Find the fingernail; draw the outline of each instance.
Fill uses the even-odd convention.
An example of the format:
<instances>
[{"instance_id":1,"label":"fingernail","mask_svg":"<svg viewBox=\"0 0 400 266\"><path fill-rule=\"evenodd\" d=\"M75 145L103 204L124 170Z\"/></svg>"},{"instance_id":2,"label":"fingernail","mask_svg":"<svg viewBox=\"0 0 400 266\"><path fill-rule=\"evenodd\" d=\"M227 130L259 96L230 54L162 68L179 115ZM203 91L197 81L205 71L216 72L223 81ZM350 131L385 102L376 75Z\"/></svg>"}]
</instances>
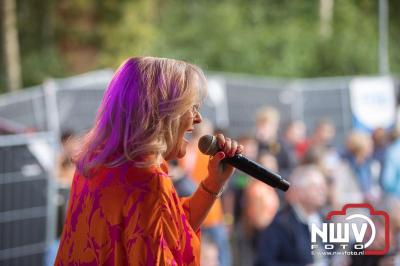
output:
<instances>
[{"instance_id":1,"label":"fingernail","mask_svg":"<svg viewBox=\"0 0 400 266\"><path fill-rule=\"evenodd\" d=\"M222 160L225 156L225 153L224 152L220 152L219 156Z\"/></svg>"}]
</instances>

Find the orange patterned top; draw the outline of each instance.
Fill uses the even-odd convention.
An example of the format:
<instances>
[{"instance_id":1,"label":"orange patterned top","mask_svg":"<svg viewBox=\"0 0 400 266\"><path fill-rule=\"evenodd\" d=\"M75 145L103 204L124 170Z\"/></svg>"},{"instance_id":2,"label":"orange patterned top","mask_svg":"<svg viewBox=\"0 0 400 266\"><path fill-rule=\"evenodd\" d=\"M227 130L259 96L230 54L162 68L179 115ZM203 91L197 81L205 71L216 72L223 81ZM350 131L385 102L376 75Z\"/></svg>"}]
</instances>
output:
<instances>
[{"instance_id":1,"label":"orange patterned top","mask_svg":"<svg viewBox=\"0 0 400 266\"><path fill-rule=\"evenodd\" d=\"M171 181L167 174L167 168L165 163L159 167L137 168L127 163L121 167L113 168L102 167L94 177L88 178L75 174L72 186L68 212L56 260L55 265L200 265L200 232L195 233L189 223L189 201L185 199L179 199Z\"/></svg>"}]
</instances>

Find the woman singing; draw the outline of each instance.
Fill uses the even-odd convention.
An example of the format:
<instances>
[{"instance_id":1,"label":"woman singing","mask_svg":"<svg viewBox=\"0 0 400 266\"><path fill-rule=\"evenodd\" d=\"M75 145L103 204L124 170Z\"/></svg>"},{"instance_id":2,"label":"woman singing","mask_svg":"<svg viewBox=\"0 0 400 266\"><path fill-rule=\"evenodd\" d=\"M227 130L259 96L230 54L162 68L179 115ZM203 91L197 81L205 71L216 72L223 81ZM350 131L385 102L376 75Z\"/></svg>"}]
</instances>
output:
<instances>
[{"instance_id":1,"label":"woman singing","mask_svg":"<svg viewBox=\"0 0 400 266\"><path fill-rule=\"evenodd\" d=\"M55 265L199 265L200 252L199 227L233 170L231 166L219 167L222 159L241 152L243 148L234 141L221 135L216 136L222 150L209 160L208 174L191 197L179 199L169 177L166 161L183 157L186 152L186 144L185 133L190 133L202 119L198 109L206 94L206 81L203 73L198 67L178 60L148 57L128 58L116 72L105 93L95 121L95 125L85 137L81 148L75 159L77 167L72 186L69 207Z\"/></svg>"}]
</instances>

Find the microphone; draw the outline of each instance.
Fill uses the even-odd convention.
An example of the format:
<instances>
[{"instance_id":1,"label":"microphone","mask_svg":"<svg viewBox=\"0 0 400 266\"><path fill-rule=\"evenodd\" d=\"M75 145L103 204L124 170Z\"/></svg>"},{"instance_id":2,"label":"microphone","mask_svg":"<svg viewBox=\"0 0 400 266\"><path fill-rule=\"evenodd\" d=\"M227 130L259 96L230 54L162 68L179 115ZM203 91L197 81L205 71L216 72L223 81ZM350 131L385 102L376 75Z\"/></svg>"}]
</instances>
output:
<instances>
[{"instance_id":1,"label":"microphone","mask_svg":"<svg viewBox=\"0 0 400 266\"><path fill-rule=\"evenodd\" d=\"M287 191L290 185L289 182L284 179L279 175L265 168L259 164L255 162L248 159L240 154L236 154L232 157L223 159L222 162L227 163L242 171L263 182L266 184L284 191ZM209 155L213 155L220 151L216 136L204 135L199 139L198 146L199 150L204 154Z\"/></svg>"}]
</instances>

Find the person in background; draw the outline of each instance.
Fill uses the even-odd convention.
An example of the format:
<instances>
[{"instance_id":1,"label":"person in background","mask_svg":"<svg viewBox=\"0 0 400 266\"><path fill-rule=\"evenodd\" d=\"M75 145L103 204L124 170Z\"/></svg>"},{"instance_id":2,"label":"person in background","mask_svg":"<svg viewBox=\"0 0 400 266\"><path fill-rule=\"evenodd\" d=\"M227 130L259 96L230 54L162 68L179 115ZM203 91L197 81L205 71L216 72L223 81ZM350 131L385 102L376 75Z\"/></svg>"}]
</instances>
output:
<instances>
[{"instance_id":1,"label":"person in background","mask_svg":"<svg viewBox=\"0 0 400 266\"><path fill-rule=\"evenodd\" d=\"M250 177L245 173L237 169L234 174L230 180L227 190L223 198L224 202L224 206L226 211L226 217L228 217L228 221L235 227L239 221L243 211L245 207L243 203L243 194L248 184ZM243 135L238 138L238 143L244 147L243 154L246 157L251 160L256 161L258 156L258 143L255 138L250 135Z\"/></svg>"},{"instance_id":2,"label":"person in background","mask_svg":"<svg viewBox=\"0 0 400 266\"><path fill-rule=\"evenodd\" d=\"M304 123L298 120L293 120L295 121L290 121L285 124L283 128L282 137L279 138L280 149L276 156L279 168L279 172L281 176L287 176L294 168L298 163L300 155L297 154L296 147L305 141L305 128Z\"/></svg>"},{"instance_id":3,"label":"person in background","mask_svg":"<svg viewBox=\"0 0 400 266\"><path fill-rule=\"evenodd\" d=\"M224 223L224 212L221 199L217 198L203 222L202 227L202 235L207 235L218 247L219 266L230 266L232 263L228 231ZM188 148L187 157L180 160L182 168L186 170L188 175L193 178L193 180L196 184L200 184L204 178L204 177L208 175L207 170L207 166L209 162L209 156L202 154L198 148L198 140L204 135L212 135L214 129L212 123L206 120L204 120L192 133Z\"/></svg>"},{"instance_id":4,"label":"person in background","mask_svg":"<svg viewBox=\"0 0 400 266\"><path fill-rule=\"evenodd\" d=\"M372 174L374 178L378 180L379 184L382 185L382 172L384 164L385 156L386 151L389 144L389 140L387 132L382 128L377 128L375 129L374 129L371 136L372 136L373 145L372 162Z\"/></svg>"},{"instance_id":5,"label":"person in background","mask_svg":"<svg viewBox=\"0 0 400 266\"><path fill-rule=\"evenodd\" d=\"M79 148L79 140L75 133L71 130L64 130L61 135L61 146L60 153L58 157L58 182L60 186L69 188L71 186L75 170L75 165L73 162L73 156Z\"/></svg>"},{"instance_id":6,"label":"person in background","mask_svg":"<svg viewBox=\"0 0 400 266\"><path fill-rule=\"evenodd\" d=\"M243 211L239 221L235 229L234 243L235 265L253 265L256 251L257 242L261 232L271 223L279 208L279 199L277 193L273 188L254 178L250 178L248 184L243 193ZM266 151L260 154L258 159L258 163L272 171L277 172L277 163L276 158Z\"/></svg>"},{"instance_id":7,"label":"person in background","mask_svg":"<svg viewBox=\"0 0 400 266\"><path fill-rule=\"evenodd\" d=\"M385 255L363 256L348 256L344 261L347 259L347 265L352 266L396 266L400 265L400 248L399 244L400 230L400 200L393 198L387 198L383 204L384 207L389 216L389 233L388 231L389 242L386 241L385 222L382 216L378 215L372 215L371 217L376 229L376 235L374 240L368 248L372 250L384 250L386 245L389 243L389 251ZM366 239L371 237L367 234ZM370 232L366 233L370 234Z\"/></svg>"},{"instance_id":8,"label":"person in background","mask_svg":"<svg viewBox=\"0 0 400 266\"><path fill-rule=\"evenodd\" d=\"M278 132L280 120L280 115L277 109L268 105L257 110L256 114L255 129L255 138L258 142L259 146L259 151L265 150L269 152L275 156L280 150L280 146L278 140Z\"/></svg>"},{"instance_id":9,"label":"person in background","mask_svg":"<svg viewBox=\"0 0 400 266\"><path fill-rule=\"evenodd\" d=\"M57 170L58 202L58 217L57 236L60 237L61 235L67 209L68 202L70 190L76 167L73 161L73 156L75 152L79 149L79 140L75 133L71 130L64 130L61 135L61 146L60 151L57 162L58 166Z\"/></svg>"},{"instance_id":10,"label":"person in background","mask_svg":"<svg viewBox=\"0 0 400 266\"><path fill-rule=\"evenodd\" d=\"M220 266L219 261L218 256L219 258L218 252L218 248L216 244L211 238L206 235L202 236L201 247L201 257L200 262L201 260L201 266Z\"/></svg>"},{"instance_id":11,"label":"person in background","mask_svg":"<svg viewBox=\"0 0 400 266\"><path fill-rule=\"evenodd\" d=\"M196 188L196 183L187 175L185 170L179 165L177 160L172 160L168 162L169 170L169 175L171 178L176 191L179 197L186 197L190 196L195 192Z\"/></svg>"},{"instance_id":12,"label":"person in background","mask_svg":"<svg viewBox=\"0 0 400 266\"><path fill-rule=\"evenodd\" d=\"M62 233L68 205L68 200L70 196L70 191L72 182L76 168L73 159L73 155L79 148L79 139L73 130L63 130L61 134L60 143L61 144L59 153L56 162L57 180L56 178L57 192L57 212L56 239L49 247L46 256L46 265L53 265L56 257L60 238Z\"/></svg>"},{"instance_id":13,"label":"person in background","mask_svg":"<svg viewBox=\"0 0 400 266\"><path fill-rule=\"evenodd\" d=\"M314 166L308 165L295 168L289 179L291 186L286 195L288 205L277 214L271 224L261 233L257 248L256 260L254 265L258 266L277 265L309 265L314 263L320 265L327 265L326 257L312 256L310 248L311 246L311 236L310 232L312 223L319 226L322 222L319 210L325 205L327 190L326 180L322 173Z\"/></svg>"},{"instance_id":14,"label":"person in background","mask_svg":"<svg viewBox=\"0 0 400 266\"><path fill-rule=\"evenodd\" d=\"M300 120L294 120L294 126L295 142L294 140L295 146L295 150L297 161L301 161L303 156L307 150L308 146L307 132L307 128L304 122Z\"/></svg>"},{"instance_id":15,"label":"person in background","mask_svg":"<svg viewBox=\"0 0 400 266\"><path fill-rule=\"evenodd\" d=\"M317 122L313 132L308 140L308 147L319 145L319 146L332 147L332 143L334 139L336 134L336 130L334 125L332 121L326 118L322 119Z\"/></svg>"},{"instance_id":16,"label":"person in background","mask_svg":"<svg viewBox=\"0 0 400 266\"><path fill-rule=\"evenodd\" d=\"M373 150L373 145L372 138L367 133L356 131L352 131L354 132L349 133L346 139L346 151L343 155L343 158L350 168L350 169L363 196L363 201L374 203L378 200L378 192L375 192L376 185L372 177L372 162L371 158ZM348 180L345 185L343 186L348 186L351 180Z\"/></svg>"},{"instance_id":17,"label":"person in background","mask_svg":"<svg viewBox=\"0 0 400 266\"><path fill-rule=\"evenodd\" d=\"M400 130L396 129L394 133L394 140L392 144L390 144L386 152L384 161L384 165L382 173L381 183L383 191L386 195L400 199Z\"/></svg>"},{"instance_id":18,"label":"person in background","mask_svg":"<svg viewBox=\"0 0 400 266\"><path fill-rule=\"evenodd\" d=\"M324 118L317 121L311 134L301 145L301 151L300 162L303 156L307 153L308 149L316 146L325 148L334 157L339 157L338 152L336 148L333 144L336 134L336 130L334 125L331 120L327 118Z\"/></svg>"},{"instance_id":19,"label":"person in background","mask_svg":"<svg viewBox=\"0 0 400 266\"><path fill-rule=\"evenodd\" d=\"M394 265L400 265L400 198L390 197L385 200L387 209L390 219L390 228L391 232L390 249L389 253L394 257Z\"/></svg>"},{"instance_id":20,"label":"person in background","mask_svg":"<svg viewBox=\"0 0 400 266\"><path fill-rule=\"evenodd\" d=\"M326 213L332 210L332 206L337 206L336 203L333 175L337 174L343 176L343 172L339 169L342 164L341 160L337 160L337 162L333 165L327 163L328 160L326 158L330 156L328 147L316 145L309 148L305 154L300 162L300 165L313 165L325 176L327 183L327 202L320 212Z\"/></svg>"}]
</instances>

